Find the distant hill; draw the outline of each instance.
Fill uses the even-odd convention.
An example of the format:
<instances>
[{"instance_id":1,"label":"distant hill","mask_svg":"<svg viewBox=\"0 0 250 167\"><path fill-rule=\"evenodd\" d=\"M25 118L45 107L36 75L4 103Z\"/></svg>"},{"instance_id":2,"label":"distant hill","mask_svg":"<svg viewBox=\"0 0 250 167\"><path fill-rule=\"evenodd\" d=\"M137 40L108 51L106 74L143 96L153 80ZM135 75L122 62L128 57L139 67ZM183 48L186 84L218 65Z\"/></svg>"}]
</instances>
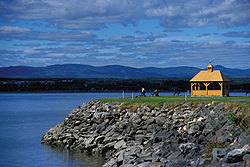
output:
<instances>
[{"instance_id":1,"label":"distant hill","mask_svg":"<svg viewBox=\"0 0 250 167\"><path fill-rule=\"evenodd\" d=\"M193 67L187 67L185 66L181 67L159 68L152 67L142 68L136 68L124 66L117 65L113 65L98 67L88 65L72 64L65 64L61 65L53 65L45 67L36 67L20 66L0 67L0 77L3 78L147 78L152 77L156 78L163 77L188 78L192 77L200 71L201 69ZM229 78L250 78L250 69L243 70L241 69L233 69L227 68L219 65L214 67L215 70L220 70Z\"/></svg>"}]
</instances>

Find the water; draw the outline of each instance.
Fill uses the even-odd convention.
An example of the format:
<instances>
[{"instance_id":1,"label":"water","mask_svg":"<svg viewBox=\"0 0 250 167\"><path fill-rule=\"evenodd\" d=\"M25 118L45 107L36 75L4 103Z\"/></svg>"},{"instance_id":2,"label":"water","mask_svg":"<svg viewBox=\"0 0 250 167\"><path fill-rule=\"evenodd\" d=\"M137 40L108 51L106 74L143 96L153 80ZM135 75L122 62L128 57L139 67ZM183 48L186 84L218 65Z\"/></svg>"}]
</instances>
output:
<instances>
[{"instance_id":1,"label":"water","mask_svg":"<svg viewBox=\"0 0 250 167\"><path fill-rule=\"evenodd\" d=\"M85 102L99 98L114 97L121 96L121 93L31 93L9 94L5 93L0 95L0 166L3 167L7 166L10 167L18 167L23 166L27 167L32 166L42 167L47 166L55 167L80 166L100 166L103 162L102 157L92 157L85 154L75 153L53 149L50 147L40 144L42 135L50 128L56 125L64 120L65 116L75 108Z\"/></svg>"},{"instance_id":2,"label":"water","mask_svg":"<svg viewBox=\"0 0 250 167\"><path fill-rule=\"evenodd\" d=\"M113 97L121 97L123 93L0 93L0 167L18 167L22 166L29 167L45 167L43 166L52 167L93 167L100 166L104 163L102 157L92 156L77 152L70 152L66 150L58 150L41 144L41 136L50 128L62 122L67 114L72 111L72 109L76 108L83 103L95 99ZM163 96L174 94L171 91L159 94ZM229 95L244 95L244 93L236 93L234 92ZM131 93L126 93L125 96L131 96ZM135 93L134 96L139 95L139 93ZM180 95L184 95L183 91Z\"/></svg>"}]
</instances>

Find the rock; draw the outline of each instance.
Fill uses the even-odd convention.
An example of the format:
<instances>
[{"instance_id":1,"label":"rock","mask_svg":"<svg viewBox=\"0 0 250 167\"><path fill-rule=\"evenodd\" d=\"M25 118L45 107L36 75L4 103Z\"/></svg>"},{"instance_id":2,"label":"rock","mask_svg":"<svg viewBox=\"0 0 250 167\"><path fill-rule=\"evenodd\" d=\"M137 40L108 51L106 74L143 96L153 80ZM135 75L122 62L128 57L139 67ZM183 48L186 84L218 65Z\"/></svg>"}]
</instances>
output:
<instances>
[{"instance_id":1,"label":"rock","mask_svg":"<svg viewBox=\"0 0 250 167\"><path fill-rule=\"evenodd\" d=\"M231 163L243 161L243 156L246 154L247 150L245 149L235 149L227 153L226 160L226 162Z\"/></svg>"},{"instance_id":2,"label":"rock","mask_svg":"<svg viewBox=\"0 0 250 167\"><path fill-rule=\"evenodd\" d=\"M175 159L177 160L172 160L168 161L165 165L167 167L188 167L192 165L187 161L189 160L183 159Z\"/></svg>"},{"instance_id":3,"label":"rock","mask_svg":"<svg viewBox=\"0 0 250 167\"><path fill-rule=\"evenodd\" d=\"M159 116L158 115L155 119L155 120L158 125L162 125L166 122L166 118Z\"/></svg>"},{"instance_id":4,"label":"rock","mask_svg":"<svg viewBox=\"0 0 250 167\"><path fill-rule=\"evenodd\" d=\"M179 149L182 153L187 154L190 150L195 149L196 149L196 145L193 143L183 143L185 144L180 144Z\"/></svg>"},{"instance_id":5,"label":"rock","mask_svg":"<svg viewBox=\"0 0 250 167\"><path fill-rule=\"evenodd\" d=\"M200 127L198 125L194 125L190 127L187 132L188 132L188 134L192 135L197 133L198 132L199 132Z\"/></svg>"},{"instance_id":6,"label":"rock","mask_svg":"<svg viewBox=\"0 0 250 167\"><path fill-rule=\"evenodd\" d=\"M78 135L74 133L73 136L74 138L78 140L79 138L79 136Z\"/></svg>"},{"instance_id":7,"label":"rock","mask_svg":"<svg viewBox=\"0 0 250 167\"><path fill-rule=\"evenodd\" d=\"M117 160L118 162L122 162L124 159L125 150L121 150L118 154L119 154L117 158Z\"/></svg>"},{"instance_id":8,"label":"rock","mask_svg":"<svg viewBox=\"0 0 250 167\"><path fill-rule=\"evenodd\" d=\"M192 167L205 166L205 159L201 158L196 158L198 159L192 159L190 163Z\"/></svg>"},{"instance_id":9,"label":"rock","mask_svg":"<svg viewBox=\"0 0 250 167\"><path fill-rule=\"evenodd\" d=\"M135 114L132 118L131 120L133 124L140 124L142 120L140 116Z\"/></svg>"},{"instance_id":10,"label":"rock","mask_svg":"<svg viewBox=\"0 0 250 167\"><path fill-rule=\"evenodd\" d=\"M107 167L116 166L117 160L114 158L111 159L103 165L103 167Z\"/></svg>"},{"instance_id":11,"label":"rock","mask_svg":"<svg viewBox=\"0 0 250 167\"><path fill-rule=\"evenodd\" d=\"M177 166L181 167L190 166L205 166L205 160L199 157L203 157L206 149L207 142L214 141L225 144L225 148L214 148L212 153L215 165L223 167L243 166L243 162L247 166L250 162L249 158L250 152L249 145L243 146L249 143L249 134L242 131L240 127L236 128L227 118L225 114L237 110L226 111L223 103L218 104L213 102L206 105L206 108L204 103L200 103L198 108L191 103L186 103L182 105L172 106L154 107L153 110L145 106L138 107L137 111L131 111L131 109L123 109L121 104L115 103L102 103L93 101L82 105L80 108L74 110L66 116L64 122L49 130L42 138L41 142L56 147L61 147L66 149L75 150L88 151L93 154L99 153L104 154L106 162L103 166L121 166L126 167L139 166L155 166L159 167L164 166ZM237 129L236 133L232 136L231 131ZM235 149L227 154L225 151ZM237 147L245 146L239 150ZM240 112L239 108L236 112ZM234 143L230 145L234 139Z\"/></svg>"},{"instance_id":12,"label":"rock","mask_svg":"<svg viewBox=\"0 0 250 167\"><path fill-rule=\"evenodd\" d=\"M222 104L220 104L216 106L215 105L214 112L217 113L223 110L224 109L224 105Z\"/></svg>"},{"instance_id":13,"label":"rock","mask_svg":"<svg viewBox=\"0 0 250 167\"><path fill-rule=\"evenodd\" d=\"M75 124L75 126L77 126L81 124L81 121L76 121Z\"/></svg>"},{"instance_id":14,"label":"rock","mask_svg":"<svg viewBox=\"0 0 250 167\"><path fill-rule=\"evenodd\" d=\"M152 117L148 119L147 119L145 123L149 125L153 123L155 120L155 119L156 118Z\"/></svg>"},{"instance_id":15,"label":"rock","mask_svg":"<svg viewBox=\"0 0 250 167\"><path fill-rule=\"evenodd\" d=\"M125 164L133 164L135 161L136 157L134 156L125 156L123 162Z\"/></svg>"},{"instance_id":16,"label":"rock","mask_svg":"<svg viewBox=\"0 0 250 167\"><path fill-rule=\"evenodd\" d=\"M213 157L213 161L214 159L215 161L221 159L219 158L223 158L226 154L226 149L224 148L213 148L212 153Z\"/></svg>"},{"instance_id":17,"label":"rock","mask_svg":"<svg viewBox=\"0 0 250 167\"><path fill-rule=\"evenodd\" d=\"M215 131L214 130L214 129L212 125L210 124L212 123L208 123L205 125L205 129L204 127L202 134L206 135L205 136L210 133Z\"/></svg>"},{"instance_id":18,"label":"rock","mask_svg":"<svg viewBox=\"0 0 250 167\"><path fill-rule=\"evenodd\" d=\"M241 147L247 144L250 144L250 135L248 134L244 134L246 133L243 134L239 137L238 142Z\"/></svg>"},{"instance_id":19,"label":"rock","mask_svg":"<svg viewBox=\"0 0 250 167\"><path fill-rule=\"evenodd\" d=\"M114 145L115 150L116 149L122 148L126 147L126 144L124 140L122 140L118 142Z\"/></svg>"},{"instance_id":20,"label":"rock","mask_svg":"<svg viewBox=\"0 0 250 167\"><path fill-rule=\"evenodd\" d=\"M124 164L119 167L134 167L134 165L132 164Z\"/></svg>"},{"instance_id":21,"label":"rock","mask_svg":"<svg viewBox=\"0 0 250 167\"><path fill-rule=\"evenodd\" d=\"M85 145L87 145L92 144L95 138L93 137L92 137L85 139L85 143L84 141Z\"/></svg>"},{"instance_id":22,"label":"rock","mask_svg":"<svg viewBox=\"0 0 250 167\"><path fill-rule=\"evenodd\" d=\"M143 110L146 112L152 111L151 110L149 107L145 106L140 106L142 107L142 111Z\"/></svg>"},{"instance_id":23,"label":"rock","mask_svg":"<svg viewBox=\"0 0 250 167\"><path fill-rule=\"evenodd\" d=\"M150 162L145 162L141 163L135 166L136 167L156 167Z\"/></svg>"},{"instance_id":24,"label":"rock","mask_svg":"<svg viewBox=\"0 0 250 167\"><path fill-rule=\"evenodd\" d=\"M244 162L244 166L247 167L249 167L250 165L250 154L245 154L243 158Z\"/></svg>"},{"instance_id":25,"label":"rock","mask_svg":"<svg viewBox=\"0 0 250 167\"><path fill-rule=\"evenodd\" d=\"M200 122L206 120L206 118L202 117L200 117L196 120Z\"/></svg>"}]
</instances>

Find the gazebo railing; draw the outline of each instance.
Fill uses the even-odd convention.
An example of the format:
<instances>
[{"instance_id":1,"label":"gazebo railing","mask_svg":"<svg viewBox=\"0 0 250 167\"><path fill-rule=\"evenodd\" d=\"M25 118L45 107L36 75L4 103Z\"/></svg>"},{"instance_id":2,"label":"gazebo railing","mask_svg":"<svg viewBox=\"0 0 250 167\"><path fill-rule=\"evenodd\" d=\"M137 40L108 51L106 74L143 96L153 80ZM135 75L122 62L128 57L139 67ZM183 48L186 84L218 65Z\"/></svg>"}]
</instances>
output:
<instances>
[{"instance_id":1,"label":"gazebo railing","mask_svg":"<svg viewBox=\"0 0 250 167\"><path fill-rule=\"evenodd\" d=\"M221 90L206 90L208 91L204 90L193 90L192 92L192 96L221 96Z\"/></svg>"}]
</instances>

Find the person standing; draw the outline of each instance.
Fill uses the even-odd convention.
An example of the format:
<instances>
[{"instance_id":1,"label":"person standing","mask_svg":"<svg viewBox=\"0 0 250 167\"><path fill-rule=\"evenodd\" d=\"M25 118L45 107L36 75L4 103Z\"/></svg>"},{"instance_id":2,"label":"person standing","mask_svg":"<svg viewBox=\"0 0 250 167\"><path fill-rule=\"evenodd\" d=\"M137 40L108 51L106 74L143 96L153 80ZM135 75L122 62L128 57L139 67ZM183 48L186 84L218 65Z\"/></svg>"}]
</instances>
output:
<instances>
[{"instance_id":1,"label":"person standing","mask_svg":"<svg viewBox=\"0 0 250 167\"><path fill-rule=\"evenodd\" d=\"M142 87L142 90L141 95L145 97L146 95L145 96L146 91L145 88Z\"/></svg>"}]
</instances>

